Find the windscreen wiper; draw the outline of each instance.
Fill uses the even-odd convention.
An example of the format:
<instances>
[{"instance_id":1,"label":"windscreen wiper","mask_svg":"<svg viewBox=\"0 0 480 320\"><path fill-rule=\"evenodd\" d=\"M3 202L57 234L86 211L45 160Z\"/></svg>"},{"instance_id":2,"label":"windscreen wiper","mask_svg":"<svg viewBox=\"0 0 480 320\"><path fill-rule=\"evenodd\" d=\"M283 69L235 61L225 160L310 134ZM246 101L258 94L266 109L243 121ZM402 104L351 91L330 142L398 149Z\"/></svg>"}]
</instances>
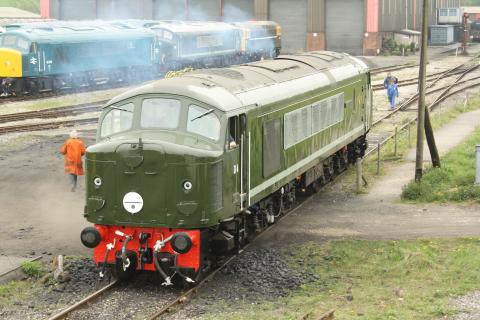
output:
<instances>
[{"instance_id":1,"label":"windscreen wiper","mask_svg":"<svg viewBox=\"0 0 480 320\"><path fill-rule=\"evenodd\" d=\"M107 107L109 108L122 111L133 113L133 111L132 111L118 107L112 106Z\"/></svg>"},{"instance_id":2,"label":"windscreen wiper","mask_svg":"<svg viewBox=\"0 0 480 320\"><path fill-rule=\"evenodd\" d=\"M192 122L205 116L210 114L214 112L214 109L211 109L202 114L196 117L191 120L190 121Z\"/></svg>"}]
</instances>

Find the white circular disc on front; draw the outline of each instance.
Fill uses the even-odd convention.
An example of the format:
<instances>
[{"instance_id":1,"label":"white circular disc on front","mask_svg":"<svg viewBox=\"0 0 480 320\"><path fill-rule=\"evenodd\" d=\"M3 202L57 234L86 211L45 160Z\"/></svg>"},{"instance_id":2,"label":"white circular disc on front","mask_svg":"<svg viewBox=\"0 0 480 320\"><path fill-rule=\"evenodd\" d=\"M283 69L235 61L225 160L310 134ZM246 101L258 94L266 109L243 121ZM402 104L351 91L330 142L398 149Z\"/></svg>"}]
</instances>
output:
<instances>
[{"instance_id":1,"label":"white circular disc on front","mask_svg":"<svg viewBox=\"0 0 480 320\"><path fill-rule=\"evenodd\" d=\"M123 205L126 211L127 211L132 214L138 213L143 207L143 199L140 194L139 194L135 192L128 192L123 198Z\"/></svg>"}]
</instances>

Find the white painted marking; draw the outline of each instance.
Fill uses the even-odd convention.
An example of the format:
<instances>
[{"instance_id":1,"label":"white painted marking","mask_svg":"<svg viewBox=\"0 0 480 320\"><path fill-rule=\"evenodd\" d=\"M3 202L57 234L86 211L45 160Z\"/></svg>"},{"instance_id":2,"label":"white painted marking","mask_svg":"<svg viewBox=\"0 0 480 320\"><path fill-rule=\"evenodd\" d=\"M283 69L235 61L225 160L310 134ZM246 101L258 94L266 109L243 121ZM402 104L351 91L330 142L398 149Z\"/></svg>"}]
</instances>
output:
<instances>
[{"instance_id":1,"label":"white painted marking","mask_svg":"<svg viewBox=\"0 0 480 320\"><path fill-rule=\"evenodd\" d=\"M142 210L143 206L143 199L140 194L139 194L135 192L129 192L124 196L123 201L123 205L126 211L132 214L135 214Z\"/></svg>"}]
</instances>

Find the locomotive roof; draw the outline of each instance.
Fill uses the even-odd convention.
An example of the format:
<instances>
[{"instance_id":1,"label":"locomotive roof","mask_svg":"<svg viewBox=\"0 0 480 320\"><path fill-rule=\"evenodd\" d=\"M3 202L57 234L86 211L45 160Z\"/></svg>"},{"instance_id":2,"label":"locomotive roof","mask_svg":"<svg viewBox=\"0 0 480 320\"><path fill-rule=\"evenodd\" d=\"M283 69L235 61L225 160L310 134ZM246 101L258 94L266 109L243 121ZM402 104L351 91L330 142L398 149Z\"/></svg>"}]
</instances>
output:
<instances>
[{"instance_id":1,"label":"locomotive roof","mask_svg":"<svg viewBox=\"0 0 480 320\"><path fill-rule=\"evenodd\" d=\"M70 42L89 40L100 40L105 39L114 40L127 39L133 37L137 38L142 37L152 37L154 33L144 28L127 27L123 25L108 24L99 22L88 24L73 24L58 22L52 23L43 23L22 24L7 26L7 31L2 35L14 35L21 36L31 41L55 42L58 41L65 42L66 38Z\"/></svg>"},{"instance_id":2,"label":"locomotive roof","mask_svg":"<svg viewBox=\"0 0 480 320\"><path fill-rule=\"evenodd\" d=\"M166 93L189 97L201 101L226 112L256 104L265 105L282 100L320 88L332 86L341 81L368 72L368 67L364 62L350 55L324 51L318 51L293 55L282 55L275 59L245 64L237 67L200 70L187 73L181 76L174 78L159 80L127 92L111 100L107 105L114 104L135 95L153 93Z\"/></svg>"},{"instance_id":3,"label":"locomotive roof","mask_svg":"<svg viewBox=\"0 0 480 320\"><path fill-rule=\"evenodd\" d=\"M202 32L223 31L236 30L236 28L230 24L221 22L195 21L179 21L173 20L171 21L159 21L158 23L150 24L148 28L155 29L160 29L158 28L166 29L174 33L193 33Z\"/></svg>"},{"instance_id":4,"label":"locomotive roof","mask_svg":"<svg viewBox=\"0 0 480 320\"><path fill-rule=\"evenodd\" d=\"M279 25L276 22L272 21L264 20L266 21L258 21L254 20L256 21L250 21L234 22L230 22L230 24L236 26L245 28L246 27L262 27L266 28L271 27L275 27Z\"/></svg>"}]
</instances>

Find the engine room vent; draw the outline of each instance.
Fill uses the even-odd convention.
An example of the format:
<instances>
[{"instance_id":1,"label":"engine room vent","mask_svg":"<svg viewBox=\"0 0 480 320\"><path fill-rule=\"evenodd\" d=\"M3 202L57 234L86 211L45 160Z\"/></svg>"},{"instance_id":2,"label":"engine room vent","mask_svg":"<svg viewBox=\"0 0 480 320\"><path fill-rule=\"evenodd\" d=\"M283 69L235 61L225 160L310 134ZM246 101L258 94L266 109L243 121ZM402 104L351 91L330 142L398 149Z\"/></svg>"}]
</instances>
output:
<instances>
[{"instance_id":1,"label":"engine room vent","mask_svg":"<svg viewBox=\"0 0 480 320\"><path fill-rule=\"evenodd\" d=\"M220 210L223 206L223 163L224 162L220 161L210 166L210 185L211 189L210 189L212 209L214 212Z\"/></svg>"},{"instance_id":2,"label":"engine room vent","mask_svg":"<svg viewBox=\"0 0 480 320\"><path fill-rule=\"evenodd\" d=\"M229 69L205 69L200 71L199 70L198 74L202 74L211 75L221 76L227 78L239 80L243 80L245 76L241 73L237 71Z\"/></svg>"}]
</instances>

